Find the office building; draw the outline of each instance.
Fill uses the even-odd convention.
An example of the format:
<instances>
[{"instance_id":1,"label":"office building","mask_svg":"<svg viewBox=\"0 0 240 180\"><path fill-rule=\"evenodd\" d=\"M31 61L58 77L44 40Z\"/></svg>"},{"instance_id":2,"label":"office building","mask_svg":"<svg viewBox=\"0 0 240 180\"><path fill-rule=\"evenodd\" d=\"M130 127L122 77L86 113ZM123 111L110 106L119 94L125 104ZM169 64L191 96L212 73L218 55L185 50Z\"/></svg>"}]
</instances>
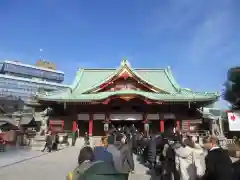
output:
<instances>
[{"instance_id":1,"label":"office building","mask_svg":"<svg viewBox=\"0 0 240 180\"><path fill-rule=\"evenodd\" d=\"M0 103L0 107L3 112L10 113L18 110L26 106L22 106L22 102L24 102L30 99L38 93L41 92L48 92L63 89L69 86L61 84L64 80L64 72L56 70L55 71L56 65L50 65L53 64L46 61L41 60L37 61L37 66L25 64L20 62L5 60L7 61L0 62ZM5 103L9 101L8 100L15 103ZM16 105L16 100L20 105Z\"/></svg>"}]
</instances>

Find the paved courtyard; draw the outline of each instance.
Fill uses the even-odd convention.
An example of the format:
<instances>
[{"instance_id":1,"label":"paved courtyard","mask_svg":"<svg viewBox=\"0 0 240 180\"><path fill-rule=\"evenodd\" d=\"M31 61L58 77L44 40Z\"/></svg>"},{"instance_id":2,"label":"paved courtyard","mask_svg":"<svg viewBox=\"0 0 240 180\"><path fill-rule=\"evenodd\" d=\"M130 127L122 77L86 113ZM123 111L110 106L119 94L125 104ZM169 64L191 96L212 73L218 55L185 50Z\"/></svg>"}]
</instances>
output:
<instances>
[{"instance_id":1,"label":"paved courtyard","mask_svg":"<svg viewBox=\"0 0 240 180\"><path fill-rule=\"evenodd\" d=\"M42 179L49 180L65 180L67 173L73 169L76 165L78 155L82 142L78 142L76 147L72 147L66 148L57 152L50 153L40 156L24 161L4 167L0 168L0 175L1 179L6 180L44 180ZM130 178L132 180L148 180L151 178L145 173L147 169L142 165L138 163L135 156L136 167L135 174L131 175Z\"/></svg>"},{"instance_id":2,"label":"paved courtyard","mask_svg":"<svg viewBox=\"0 0 240 180\"><path fill-rule=\"evenodd\" d=\"M0 152L0 168L13 164L21 162L28 160L32 158L38 157L43 155L45 154L47 154L40 151L31 151L33 150L26 148L22 148L11 147L7 148L6 152Z\"/></svg>"}]
</instances>

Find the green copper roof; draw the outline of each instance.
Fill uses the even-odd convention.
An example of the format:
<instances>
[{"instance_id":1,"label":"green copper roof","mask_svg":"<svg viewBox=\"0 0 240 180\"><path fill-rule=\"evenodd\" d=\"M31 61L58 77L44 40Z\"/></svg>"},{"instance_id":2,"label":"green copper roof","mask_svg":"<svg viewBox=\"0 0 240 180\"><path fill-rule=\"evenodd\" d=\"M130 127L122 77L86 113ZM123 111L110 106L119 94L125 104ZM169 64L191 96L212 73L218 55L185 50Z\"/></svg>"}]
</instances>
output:
<instances>
[{"instance_id":1,"label":"green copper roof","mask_svg":"<svg viewBox=\"0 0 240 180\"><path fill-rule=\"evenodd\" d=\"M71 87L73 91L77 91L78 93L82 93L100 85L110 79L117 73L118 73L120 69L124 67L122 65L120 68L116 69L81 69L79 70L72 86L73 87ZM168 92L170 93L174 92L178 92L180 89L180 87L176 82L172 75L170 68L166 69L131 69L132 72L141 79L150 84L158 88Z\"/></svg>"},{"instance_id":2,"label":"green copper roof","mask_svg":"<svg viewBox=\"0 0 240 180\"><path fill-rule=\"evenodd\" d=\"M129 95L134 94L142 96L154 100L179 101L214 101L218 99L219 95L215 93L195 92L188 89L181 88L174 78L172 72L170 68L162 69L133 69L127 60L123 60L119 68L115 69L80 69L77 73L76 77L71 87L66 90L57 91L47 95L42 95L40 94L36 97L41 100L58 101L75 101L100 100L105 99L111 96L118 95ZM168 94L157 93L140 91L130 90L125 90L110 92L105 92L90 94L85 92L91 91L90 90L99 86L103 83L109 80L122 70L122 68L127 68L137 77L143 81L151 85L168 93Z\"/></svg>"},{"instance_id":3,"label":"green copper roof","mask_svg":"<svg viewBox=\"0 0 240 180\"><path fill-rule=\"evenodd\" d=\"M94 100L94 101L107 99L109 97L117 95L137 95L145 97L152 100L174 101L178 102L181 101L200 101L204 100L209 101L214 100L213 95L214 94L207 94L189 93L185 94L181 93L169 94L164 94L149 92L140 91L132 90L119 90L121 91L107 92L103 92L92 94L82 94L67 92L58 93L52 94L48 96L43 96L40 98L41 100L58 101L70 101L74 102L79 101L90 101ZM215 100L219 97L215 95Z\"/></svg>"},{"instance_id":4,"label":"green copper roof","mask_svg":"<svg viewBox=\"0 0 240 180\"><path fill-rule=\"evenodd\" d=\"M216 119L214 120L221 118L221 120L227 120L227 112L223 110L216 108L208 108L204 107L202 112L203 116L203 118L210 119Z\"/></svg>"}]
</instances>

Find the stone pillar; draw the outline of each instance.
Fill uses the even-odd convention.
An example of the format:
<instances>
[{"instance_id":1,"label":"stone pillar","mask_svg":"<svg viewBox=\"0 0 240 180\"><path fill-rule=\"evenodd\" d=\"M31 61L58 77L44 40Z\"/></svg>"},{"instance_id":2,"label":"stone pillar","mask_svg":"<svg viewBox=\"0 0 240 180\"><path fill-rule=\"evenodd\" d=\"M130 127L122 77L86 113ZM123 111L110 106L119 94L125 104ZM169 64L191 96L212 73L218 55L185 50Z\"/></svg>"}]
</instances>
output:
<instances>
[{"instance_id":1,"label":"stone pillar","mask_svg":"<svg viewBox=\"0 0 240 180\"><path fill-rule=\"evenodd\" d=\"M105 135L109 130L109 123L105 122L104 123L104 129Z\"/></svg>"},{"instance_id":2,"label":"stone pillar","mask_svg":"<svg viewBox=\"0 0 240 180\"><path fill-rule=\"evenodd\" d=\"M164 120L160 120L160 132L162 132L163 134L164 130Z\"/></svg>"},{"instance_id":3,"label":"stone pillar","mask_svg":"<svg viewBox=\"0 0 240 180\"><path fill-rule=\"evenodd\" d=\"M218 121L219 121L220 131L221 136L225 137L224 136L224 132L223 123L223 119L220 117Z\"/></svg>"},{"instance_id":4,"label":"stone pillar","mask_svg":"<svg viewBox=\"0 0 240 180\"><path fill-rule=\"evenodd\" d=\"M104 126L104 130L105 134L107 134L109 130L109 122L110 124L109 119L109 115L107 114L105 115Z\"/></svg>"},{"instance_id":5,"label":"stone pillar","mask_svg":"<svg viewBox=\"0 0 240 180\"><path fill-rule=\"evenodd\" d=\"M89 136L92 136L93 132L93 118L92 113L89 117L89 127L88 132Z\"/></svg>"},{"instance_id":6,"label":"stone pillar","mask_svg":"<svg viewBox=\"0 0 240 180\"><path fill-rule=\"evenodd\" d=\"M147 122L145 123L144 124L144 130L145 132L149 132L149 123Z\"/></svg>"},{"instance_id":7,"label":"stone pillar","mask_svg":"<svg viewBox=\"0 0 240 180\"><path fill-rule=\"evenodd\" d=\"M147 116L148 115L144 114L144 122L143 120L144 126L144 133L147 135L145 136L149 136L149 122L147 118Z\"/></svg>"},{"instance_id":8,"label":"stone pillar","mask_svg":"<svg viewBox=\"0 0 240 180\"><path fill-rule=\"evenodd\" d=\"M148 138L149 136L149 123L148 122L144 122L144 133Z\"/></svg>"}]
</instances>

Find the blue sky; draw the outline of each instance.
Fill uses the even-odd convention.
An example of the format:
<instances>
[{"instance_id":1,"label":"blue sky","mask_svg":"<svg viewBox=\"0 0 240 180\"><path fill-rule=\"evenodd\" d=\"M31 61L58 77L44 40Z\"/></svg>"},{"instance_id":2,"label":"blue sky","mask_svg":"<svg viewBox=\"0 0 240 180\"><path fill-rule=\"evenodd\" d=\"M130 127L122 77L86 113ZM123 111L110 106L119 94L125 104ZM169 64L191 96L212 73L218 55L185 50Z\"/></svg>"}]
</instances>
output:
<instances>
[{"instance_id":1,"label":"blue sky","mask_svg":"<svg viewBox=\"0 0 240 180\"><path fill-rule=\"evenodd\" d=\"M23 62L33 64L41 56L48 60L57 63L59 69L66 73L66 83L72 83L77 67L118 67L121 60L125 57L130 61L133 67L164 67L171 66L177 80L182 86L198 91L220 91L226 78L226 72L231 66L240 65L240 10L240 0L234 0L120 0L40 0L27 0L23 1L15 0L0 0L0 59L19 60ZM42 53L38 49L43 49Z\"/></svg>"}]
</instances>

